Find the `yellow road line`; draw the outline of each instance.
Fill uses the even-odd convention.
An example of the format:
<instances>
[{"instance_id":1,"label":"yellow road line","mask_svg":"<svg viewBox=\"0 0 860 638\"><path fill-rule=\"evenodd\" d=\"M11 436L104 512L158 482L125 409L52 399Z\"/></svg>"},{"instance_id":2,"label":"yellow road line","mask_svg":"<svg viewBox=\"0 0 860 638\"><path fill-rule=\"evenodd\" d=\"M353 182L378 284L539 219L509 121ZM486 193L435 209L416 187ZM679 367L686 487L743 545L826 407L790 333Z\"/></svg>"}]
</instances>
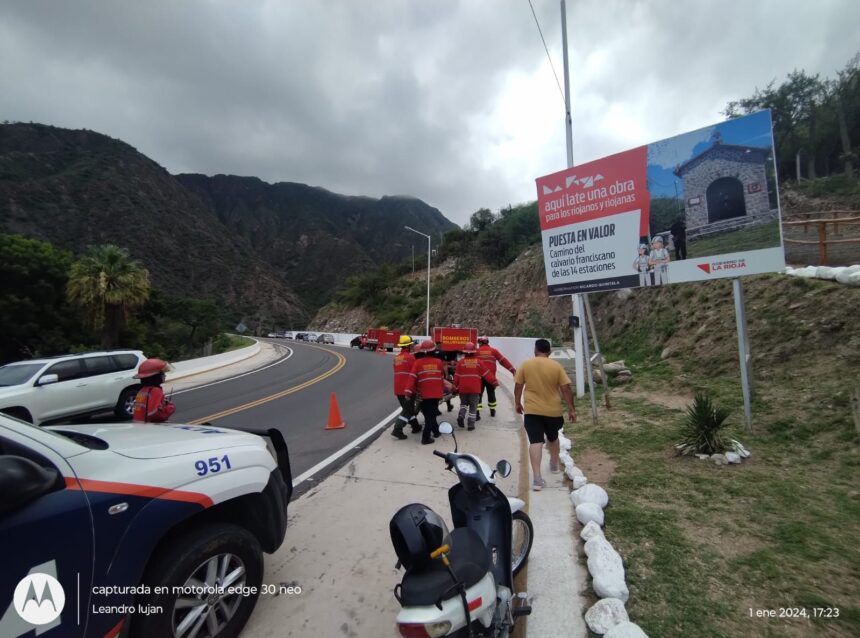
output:
<instances>
[{"instance_id":1,"label":"yellow road line","mask_svg":"<svg viewBox=\"0 0 860 638\"><path fill-rule=\"evenodd\" d=\"M338 361L333 368L320 375L300 384L266 397L261 398L217 413L188 422L191 424L199 424L211 421L237 413L289 395L299 391L319 382L333 375L343 368L346 364L346 358L341 354L337 352L315 346L309 346L328 352L336 356Z\"/></svg>"}]
</instances>

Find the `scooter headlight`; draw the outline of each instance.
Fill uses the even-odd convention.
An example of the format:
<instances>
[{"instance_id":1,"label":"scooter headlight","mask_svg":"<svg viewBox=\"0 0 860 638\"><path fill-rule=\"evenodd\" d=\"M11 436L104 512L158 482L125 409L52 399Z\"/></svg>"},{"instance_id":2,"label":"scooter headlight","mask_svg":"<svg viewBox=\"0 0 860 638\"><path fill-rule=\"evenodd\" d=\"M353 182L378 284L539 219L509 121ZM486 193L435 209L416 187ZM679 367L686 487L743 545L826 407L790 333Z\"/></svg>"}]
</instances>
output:
<instances>
[{"instance_id":1,"label":"scooter headlight","mask_svg":"<svg viewBox=\"0 0 860 638\"><path fill-rule=\"evenodd\" d=\"M458 458L455 465L458 473L466 475L473 475L477 473L477 468L475 464L471 461L467 459L463 458Z\"/></svg>"}]
</instances>

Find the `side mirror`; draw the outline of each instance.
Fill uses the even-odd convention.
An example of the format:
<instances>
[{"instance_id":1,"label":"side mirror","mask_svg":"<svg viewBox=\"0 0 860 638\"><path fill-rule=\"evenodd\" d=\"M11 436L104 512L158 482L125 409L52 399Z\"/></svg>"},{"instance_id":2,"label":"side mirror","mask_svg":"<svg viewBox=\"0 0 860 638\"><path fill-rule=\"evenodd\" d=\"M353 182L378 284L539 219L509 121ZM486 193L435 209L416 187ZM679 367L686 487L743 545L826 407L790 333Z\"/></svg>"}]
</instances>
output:
<instances>
[{"instance_id":1,"label":"side mirror","mask_svg":"<svg viewBox=\"0 0 860 638\"><path fill-rule=\"evenodd\" d=\"M48 374L41 376L38 380L36 384L37 386L41 386L56 383L59 381L58 374Z\"/></svg>"},{"instance_id":2,"label":"side mirror","mask_svg":"<svg viewBox=\"0 0 860 638\"><path fill-rule=\"evenodd\" d=\"M447 422L441 422L438 427L440 433L442 434L449 435L453 433L453 428L451 424Z\"/></svg>"},{"instance_id":3,"label":"side mirror","mask_svg":"<svg viewBox=\"0 0 860 638\"><path fill-rule=\"evenodd\" d=\"M5 455L0 457L0 514L4 514L17 509L44 494L52 491L58 480L59 474L54 468L47 469L26 458L18 456Z\"/></svg>"},{"instance_id":4,"label":"side mirror","mask_svg":"<svg viewBox=\"0 0 860 638\"><path fill-rule=\"evenodd\" d=\"M510 474L512 470L511 464L506 460L503 459L497 462L496 468L496 472L504 478L507 478Z\"/></svg>"}]
</instances>

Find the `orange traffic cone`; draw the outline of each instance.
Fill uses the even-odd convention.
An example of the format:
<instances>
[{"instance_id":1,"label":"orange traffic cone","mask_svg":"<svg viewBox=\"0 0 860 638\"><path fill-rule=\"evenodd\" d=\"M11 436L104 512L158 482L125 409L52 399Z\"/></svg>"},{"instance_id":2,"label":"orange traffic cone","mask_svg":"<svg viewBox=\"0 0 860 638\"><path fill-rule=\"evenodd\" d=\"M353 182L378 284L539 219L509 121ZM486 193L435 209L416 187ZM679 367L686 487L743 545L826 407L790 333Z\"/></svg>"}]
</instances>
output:
<instances>
[{"instance_id":1,"label":"orange traffic cone","mask_svg":"<svg viewBox=\"0 0 860 638\"><path fill-rule=\"evenodd\" d=\"M325 429L327 430L344 428L346 425L341 417L335 394L333 391L330 397L330 408L329 412L328 423Z\"/></svg>"}]
</instances>

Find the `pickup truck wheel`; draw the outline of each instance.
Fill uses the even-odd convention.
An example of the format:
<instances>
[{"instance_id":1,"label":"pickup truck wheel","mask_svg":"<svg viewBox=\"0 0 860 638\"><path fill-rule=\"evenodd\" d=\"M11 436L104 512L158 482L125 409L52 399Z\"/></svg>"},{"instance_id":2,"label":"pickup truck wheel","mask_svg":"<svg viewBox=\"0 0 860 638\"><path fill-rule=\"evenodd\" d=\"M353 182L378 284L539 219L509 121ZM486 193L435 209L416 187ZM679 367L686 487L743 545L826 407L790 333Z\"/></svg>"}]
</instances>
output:
<instances>
[{"instance_id":1,"label":"pickup truck wheel","mask_svg":"<svg viewBox=\"0 0 860 638\"><path fill-rule=\"evenodd\" d=\"M134 406L134 401L139 388L133 387L125 389L121 394L114 409L114 414L118 419L127 420L133 418Z\"/></svg>"},{"instance_id":2,"label":"pickup truck wheel","mask_svg":"<svg viewBox=\"0 0 860 638\"><path fill-rule=\"evenodd\" d=\"M256 538L244 528L229 524L215 524L172 539L154 558L148 567L144 582L154 592L138 599L139 604L161 608L162 613L132 617L130 637L135 638L158 636L174 636L178 638L236 638L245 625L256 604L261 586L263 570L262 550ZM155 586L166 587L168 593L154 594Z\"/></svg>"}]
</instances>

